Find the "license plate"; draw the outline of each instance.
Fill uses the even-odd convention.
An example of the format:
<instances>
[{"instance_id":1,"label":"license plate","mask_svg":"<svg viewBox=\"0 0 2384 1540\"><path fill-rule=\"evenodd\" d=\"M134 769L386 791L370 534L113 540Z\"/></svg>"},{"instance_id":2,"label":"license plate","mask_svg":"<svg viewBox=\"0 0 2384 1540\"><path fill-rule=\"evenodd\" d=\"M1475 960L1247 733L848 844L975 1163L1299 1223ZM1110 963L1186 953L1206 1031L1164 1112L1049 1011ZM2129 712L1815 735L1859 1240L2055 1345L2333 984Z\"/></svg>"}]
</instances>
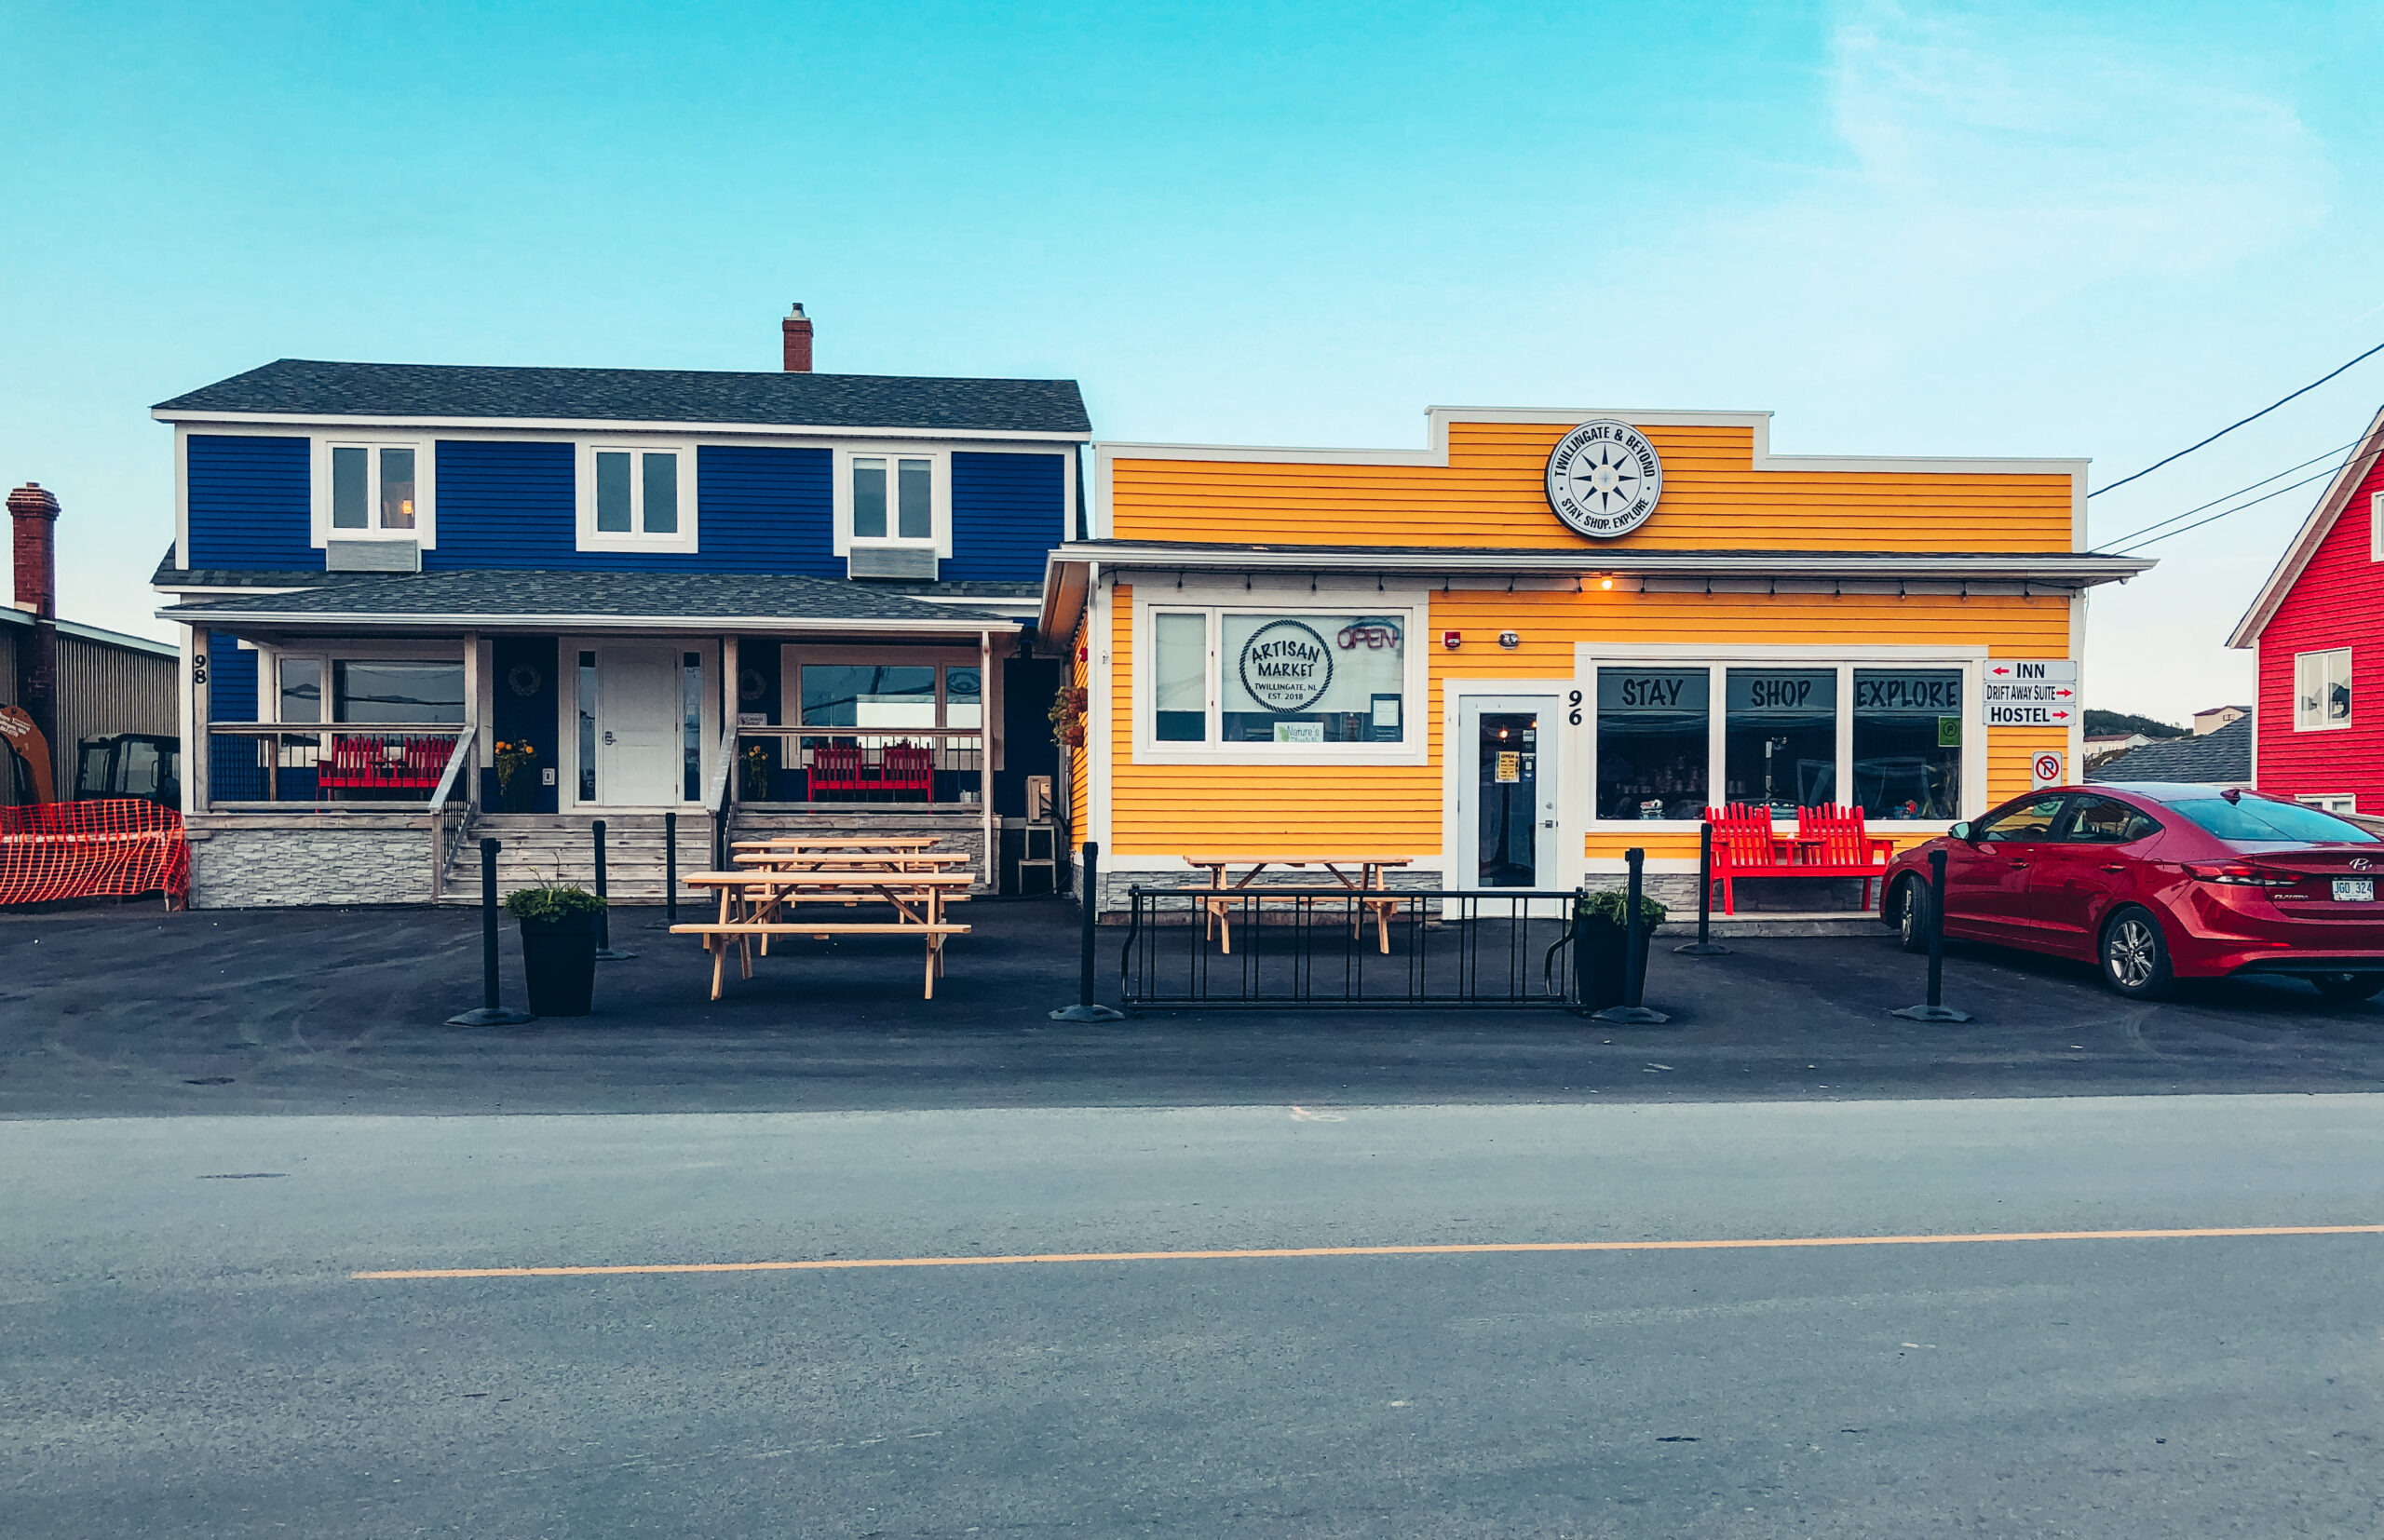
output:
<instances>
[{"instance_id":1,"label":"license plate","mask_svg":"<svg viewBox=\"0 0 2384 1540\"><path fill-rule=\"evenodd\" d=\"M2337 901L2351 901L2369 902L2375 899L2375 882L2373 878L2337 878L2332 880L2332 897Z\"/></svg>"}]
</instances>

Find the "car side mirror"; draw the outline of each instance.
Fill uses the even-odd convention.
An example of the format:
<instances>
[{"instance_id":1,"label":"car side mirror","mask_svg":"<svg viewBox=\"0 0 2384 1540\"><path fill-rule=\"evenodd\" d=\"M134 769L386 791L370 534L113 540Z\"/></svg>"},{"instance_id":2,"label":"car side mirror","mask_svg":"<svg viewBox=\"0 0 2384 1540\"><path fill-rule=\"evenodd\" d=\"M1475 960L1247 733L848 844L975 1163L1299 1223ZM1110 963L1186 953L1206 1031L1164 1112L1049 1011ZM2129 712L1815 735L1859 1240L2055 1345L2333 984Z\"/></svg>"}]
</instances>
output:
<instances>
[{"instance_id":1,"label":"car side mirror","mask_svg":"<svg viewBox=\"0 0 2384 1540\"><path fill-rule=\"evenodd\" d=\"M1967 821L1959 821L1952 825L1948 831L1948 837L1967 843L1972 839L1971 825Z\"/></svg>"}]
</instances>

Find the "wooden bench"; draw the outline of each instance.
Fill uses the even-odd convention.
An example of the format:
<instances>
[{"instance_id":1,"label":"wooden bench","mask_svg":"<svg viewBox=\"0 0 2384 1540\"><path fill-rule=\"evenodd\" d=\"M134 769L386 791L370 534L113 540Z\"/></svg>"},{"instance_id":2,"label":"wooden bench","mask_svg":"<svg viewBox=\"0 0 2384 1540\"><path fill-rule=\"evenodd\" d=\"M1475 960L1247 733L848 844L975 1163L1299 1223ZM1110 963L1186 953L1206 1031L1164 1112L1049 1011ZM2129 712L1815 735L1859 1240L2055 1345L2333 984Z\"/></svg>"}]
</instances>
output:
<instances>
[{"instance_id":1,"label":"wooden bench","mask_svg":"<svg viewBox=\"0 0 2384 1540\"><path fill-rule=\"evenodd\" d=\"M824 940L839 935L924 935L927 944L924 998L932 999L935 979L944 971L942 952L945 937L969 933L970 925L951 924L814 922L781 921L681 924L670 926L670 934L702 935L714 957L711 998L716 1001L722 997L725 963L730 939L740 940L741 977L750 980L752 971L752 938L760 937L765 943L771 935L804 936ZM720 945L712 945L712 938L720 938Z\"/></svg>"},{"instance_id":2,"label":"wooden bench","mask_svg":"<svg viewBox=\"0 0 2384 1540\"><path fill-rule=\"evenodd\" d=\"M1361 857L1285 857L1256 859L1207 856L1185 857L1187 865L1208 871L1211 879L1201 904L1205 912L1204 935L1220 934L1224 952L1231 953L1230 911L1237 902L1294 902L1312 898L1358 898L1352 920L1352 937L1361 935L1364 919L1370 915L1376 925L1381 952L1389 953L1388 919L1405 899L1388 896L1386 871L1410 864L1407 858ZM1319 884L1313 893L1245 893L1269 866L1287 868L1321 867L1341 885L1337 889ZM1227 868L1246 864L1252 869L1237 883L1227 883ZM1360 867L1359 880L1353 883L1342 867Z\"/></svg>"},{"instance_id":3,"label":"wooden bench","mask_svg":"<svg viewBox=\"0 0 2384 1540\"><path fill-rule=\"evenodd\" d=\"M1861 808L1837 805L1798 809L1797 834L1784 839L1774 832L1769 806L1732 804L1721 809L1705 808L1705 818L1713 827L1713 878L1721 885L1725 914L1734 914L1734 878L1860 879L1862 883L1862 908L1870 909L1872 884L1882 879L1893 851L1893 841L1866 835Z\"/></svg>"}]
</instances>

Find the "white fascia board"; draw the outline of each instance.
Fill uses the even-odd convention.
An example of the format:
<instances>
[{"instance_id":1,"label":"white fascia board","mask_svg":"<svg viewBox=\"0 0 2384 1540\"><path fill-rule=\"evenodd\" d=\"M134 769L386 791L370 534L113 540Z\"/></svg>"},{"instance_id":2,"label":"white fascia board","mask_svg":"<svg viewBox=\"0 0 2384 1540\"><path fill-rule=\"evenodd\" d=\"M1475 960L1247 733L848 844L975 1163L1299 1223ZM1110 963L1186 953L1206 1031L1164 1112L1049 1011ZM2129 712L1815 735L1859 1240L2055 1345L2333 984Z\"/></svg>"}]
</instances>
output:
<instances>
[{"instance_id":1,"label":"white fascia board","mask_svg":"<svg viewBox=\"0 0 2384 1540\"><path fill-rule=\"evenodd\" d=\"M2228 646L2240 650L2253 647L2380 454L2384 456L2384 409L2379 409L2350 456L2344 462L2302 524L2252 604L2230 635Z\"/></svg>"},{"instance_id":2,"label":"white fascia board","mask_svg":"<svg viewBox=\"0 0 2384 1540\"><path fill-rule=\"evenodd\" d=\"M635 616L553 615L424 614L418 615L160 610L157 618L203 627L236 625L284 630L399 630L467 628L488 632L569 630L590 632L627 630L707 633L725 629L756 632L844 632L971 635L982 630L1014 634L1023 625L1000 616L960 620L808 618L782 616Z\"/></svg>"},{"instance_id":3,"label":"white fascia board","mask_svg":"<svg viewBox=\"0 0 2384 1540\"><path fill-rule=\"evenodd\" d=\"M699 438L736 436L840 439L859 438L1073 444L1090 442L1090 433L1011 429L990 430L905 426L833 426L804 425L670 422L661 420L508 418L171 412L154 408L151 416L159 422L232 426L321 427L342 429L448 429L494 437L508 432L665 434Z\"/></svg>"},{"instance_id":4,"label":"white fascia board","mask_svg":"<svg viewBox=\"0 0 2384 1540\"><path fill-rule=\"evenodd\" d=\"M1320 549L1287 547L1262 548L1218 547L1188 548L1129 545L1097 547L1071 544L1054 553L1047 569L1099 559L1116 567L1155 570L1190 569L1452 573L1659 574L1765 576L1792 574L1872 574L1885 575L1993 575L2098 582L2131 577L2158 565L2151 558L2088 558L2069 553L1896 553L1808 551L1727 552L1618 550Z\"/></svg>"}]
</instances>

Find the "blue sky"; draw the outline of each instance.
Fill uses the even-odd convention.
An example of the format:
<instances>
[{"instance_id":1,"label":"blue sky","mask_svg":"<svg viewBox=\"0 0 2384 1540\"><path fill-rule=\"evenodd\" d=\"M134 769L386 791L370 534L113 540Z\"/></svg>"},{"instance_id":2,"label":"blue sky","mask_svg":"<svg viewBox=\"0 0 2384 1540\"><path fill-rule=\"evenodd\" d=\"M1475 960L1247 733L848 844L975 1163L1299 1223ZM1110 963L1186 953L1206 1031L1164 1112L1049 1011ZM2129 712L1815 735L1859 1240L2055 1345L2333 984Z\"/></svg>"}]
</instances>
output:
<instances>
[{"instance_id":1,"label":"blue sky","mask_svg":"<svg viewBox=\"0 0 2384 1540\"><path fill-rule=\"evenodd\" d=\"M788 300L817 317L823 371L1076 376L1105 438L1411 446L1429 403L1772 410L1782 453L2088 455L2113 480L2384 341L2384 112L2373 79L2384 19L2377 6L1334 7L245 6L157 8L16 0L1 10L0 480L39 480L61 493L63 602L71 617L160 634L144 578L170 535L169 439L149 403L276 357L771 369ZM2249 689L2223 638L2309 503L2303 492L2160 547L2161 570L2093 605L2091 702L2174 716ZM2097 503L2097 534L2134 528L2351 439L2384 396L2382 358L2242 435Z\"/></svg>"}]
</instances>

